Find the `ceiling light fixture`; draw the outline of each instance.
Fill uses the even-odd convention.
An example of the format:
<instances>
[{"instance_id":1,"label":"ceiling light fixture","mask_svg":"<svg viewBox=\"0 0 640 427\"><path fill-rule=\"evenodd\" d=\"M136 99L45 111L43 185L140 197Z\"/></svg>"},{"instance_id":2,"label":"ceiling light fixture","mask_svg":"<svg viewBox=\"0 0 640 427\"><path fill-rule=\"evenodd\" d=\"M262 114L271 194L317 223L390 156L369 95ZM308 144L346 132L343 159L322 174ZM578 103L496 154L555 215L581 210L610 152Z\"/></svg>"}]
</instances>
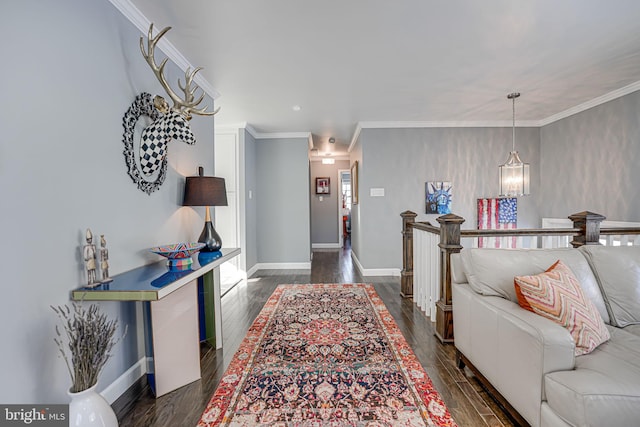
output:
<instances>
[{"instance_id":1,"label":"ceiling light fixture","mask_svg":"<svg viewBox=\"0 0 640 427\"><path fill-rule=\"evenodd\" d=\"M296 111L297 112L301 110L301 106L299 105L295 105L292 107L293 111Z\"/></svg>"},{"instance_id":2,"label":"ceiling light fixture","mask_svg":"<svg viewBox=\"0 0 640 427\"><path fill-rule=\"evenodd\" d=\"M335 159L333 158L323 158L322 160L322 164L328 165L331 164L335 164Z\"/></svg>"},{"instance_id":3,"label":"ceiling light fixture","mask_svg":"<svg viewBox=\"0 0 640 427\"><path fill-rule=\"evenodd\" d=\"M506 162L499 166L500 194L501 197L514 197L528 195L530 194L530 177L529 164L522 162L515 148L515 99L519 97L520 93L515 92L507 95L507 98L512 100L513 119L512 134L512 149Z\"/></svg>"}]
</instances>

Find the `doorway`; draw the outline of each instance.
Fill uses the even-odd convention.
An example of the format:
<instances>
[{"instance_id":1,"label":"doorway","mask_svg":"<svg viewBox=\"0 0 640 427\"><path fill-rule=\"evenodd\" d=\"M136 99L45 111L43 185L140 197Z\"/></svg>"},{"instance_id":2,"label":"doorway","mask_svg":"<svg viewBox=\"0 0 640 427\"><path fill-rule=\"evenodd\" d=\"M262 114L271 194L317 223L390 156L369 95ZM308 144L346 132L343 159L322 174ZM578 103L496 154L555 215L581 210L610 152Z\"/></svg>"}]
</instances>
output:
<instances>
[{"instance_id":1,"label":"doorway","mask_svg":"<svg viewBox=\"0 0 640 427\"><path fill-rule=\"evenodd\" d=\"M234 247L243 248L242 212L244 208L243 204L242 177L241 171L243 166L239 140L237 131L229 133L215 133L214 158L215 176L225 178L228 206L215 208L215 226L222 239L224 247ZM246 277L245 269L246 261L246 250L243 249L241 255L222 264L220 270L221 291L223 295Z\"/></svg>"},{"instance_id":2,"label":"doorway","mask_svg":"<svg viewBox=\"0 0 640 427\"><path fill-rule=\"evenodd\" d=\"M338 170L338 181L340 192L340 200L338 204L339 236L339 241L340 247L350 246L351 222L352 191L350 170L342 170Z\"/></svg>"}]
</instances>

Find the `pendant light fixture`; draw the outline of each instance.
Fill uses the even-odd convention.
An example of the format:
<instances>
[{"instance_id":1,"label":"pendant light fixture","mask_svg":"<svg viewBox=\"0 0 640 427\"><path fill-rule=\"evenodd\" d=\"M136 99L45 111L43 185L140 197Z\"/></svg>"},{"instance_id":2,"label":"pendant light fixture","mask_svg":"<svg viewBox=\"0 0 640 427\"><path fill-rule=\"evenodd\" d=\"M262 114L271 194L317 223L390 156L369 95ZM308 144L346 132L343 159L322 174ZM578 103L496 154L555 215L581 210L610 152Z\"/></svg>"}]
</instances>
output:
<instances>
[{"instance_id":1,"label":"pendant light fixture","mask_svg":"<svg viewBox=\"0 0 640 427\"><path fill-rule=\"evenodd\" d=\"M512 138L512 149L506 162L499 166L500 194L501 197L514 197L528 195L530 194L530 179L529 164L522 162L515 148L515 99L519 97L520 93L515 92L507 95L507 98L512 100L513 117Z\"/></svg>"}]
</instances>

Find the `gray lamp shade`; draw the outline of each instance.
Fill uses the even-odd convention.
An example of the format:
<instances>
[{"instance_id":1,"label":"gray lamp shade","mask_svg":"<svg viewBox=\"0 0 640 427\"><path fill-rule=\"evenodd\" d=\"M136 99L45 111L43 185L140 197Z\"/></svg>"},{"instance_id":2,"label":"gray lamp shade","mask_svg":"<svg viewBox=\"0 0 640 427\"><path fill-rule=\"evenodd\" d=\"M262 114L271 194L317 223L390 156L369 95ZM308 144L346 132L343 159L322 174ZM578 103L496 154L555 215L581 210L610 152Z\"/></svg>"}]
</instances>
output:
<instances>
[{"instance_id":1,"label":"gray lamp shade","mask_svg":"<svg viewBox=\"0 0 640 427\"><path fill-rule=\"evenodd\" d=\"M224 178L201 176L195 176L191 177L187 177L184 192L183 206L227 206L227 196Z\"/></svg>"}]
</instances>

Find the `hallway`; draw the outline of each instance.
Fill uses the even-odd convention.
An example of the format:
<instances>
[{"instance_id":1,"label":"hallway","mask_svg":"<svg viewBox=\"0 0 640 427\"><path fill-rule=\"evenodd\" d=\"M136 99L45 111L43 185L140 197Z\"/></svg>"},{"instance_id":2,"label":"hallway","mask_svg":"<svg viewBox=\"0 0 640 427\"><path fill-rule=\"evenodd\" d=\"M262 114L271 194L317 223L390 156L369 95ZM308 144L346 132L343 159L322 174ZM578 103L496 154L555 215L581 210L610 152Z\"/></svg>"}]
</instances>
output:
<instances>
[{"instance_id":1,"label":"hallway","mask_svg":"<svg viewBox=\"0 0 640 427\"><path fill-rule=\"evenodd\" d=\"M351 252L349 248L337 249L314 250L309 283L327 283L331 282L338 283L352 283L363 282L364 280L355 267L351 257Z\"/></svg>"},{"instance_id":2,"label":"hallway","mask_svg":"<svg viewBox=\"0 0 640 427\"><path fill-rule=\"evenodd\" d=\"M132 426L149 426L160 427L195 426L228 365L250 326L277 285L291 283L372 283L446 404L459 426L512 426L510 422L493 401L486 394L475 380L467 378L455 366L453 346L440 344L433 334L433 327L431 323L410 299L402 299L399 294L400 278L387 276L363 278L352 263L350 248L314 250L311 270L260 270L245 282L241 282L227 293L222 300L224 348L216 351L207 344L201 344L201 361L202 379L157 399L153 398L144 378L140 387L119 399L113 405L119 417L121 427Z\"/></svg>"}]
</instances>

